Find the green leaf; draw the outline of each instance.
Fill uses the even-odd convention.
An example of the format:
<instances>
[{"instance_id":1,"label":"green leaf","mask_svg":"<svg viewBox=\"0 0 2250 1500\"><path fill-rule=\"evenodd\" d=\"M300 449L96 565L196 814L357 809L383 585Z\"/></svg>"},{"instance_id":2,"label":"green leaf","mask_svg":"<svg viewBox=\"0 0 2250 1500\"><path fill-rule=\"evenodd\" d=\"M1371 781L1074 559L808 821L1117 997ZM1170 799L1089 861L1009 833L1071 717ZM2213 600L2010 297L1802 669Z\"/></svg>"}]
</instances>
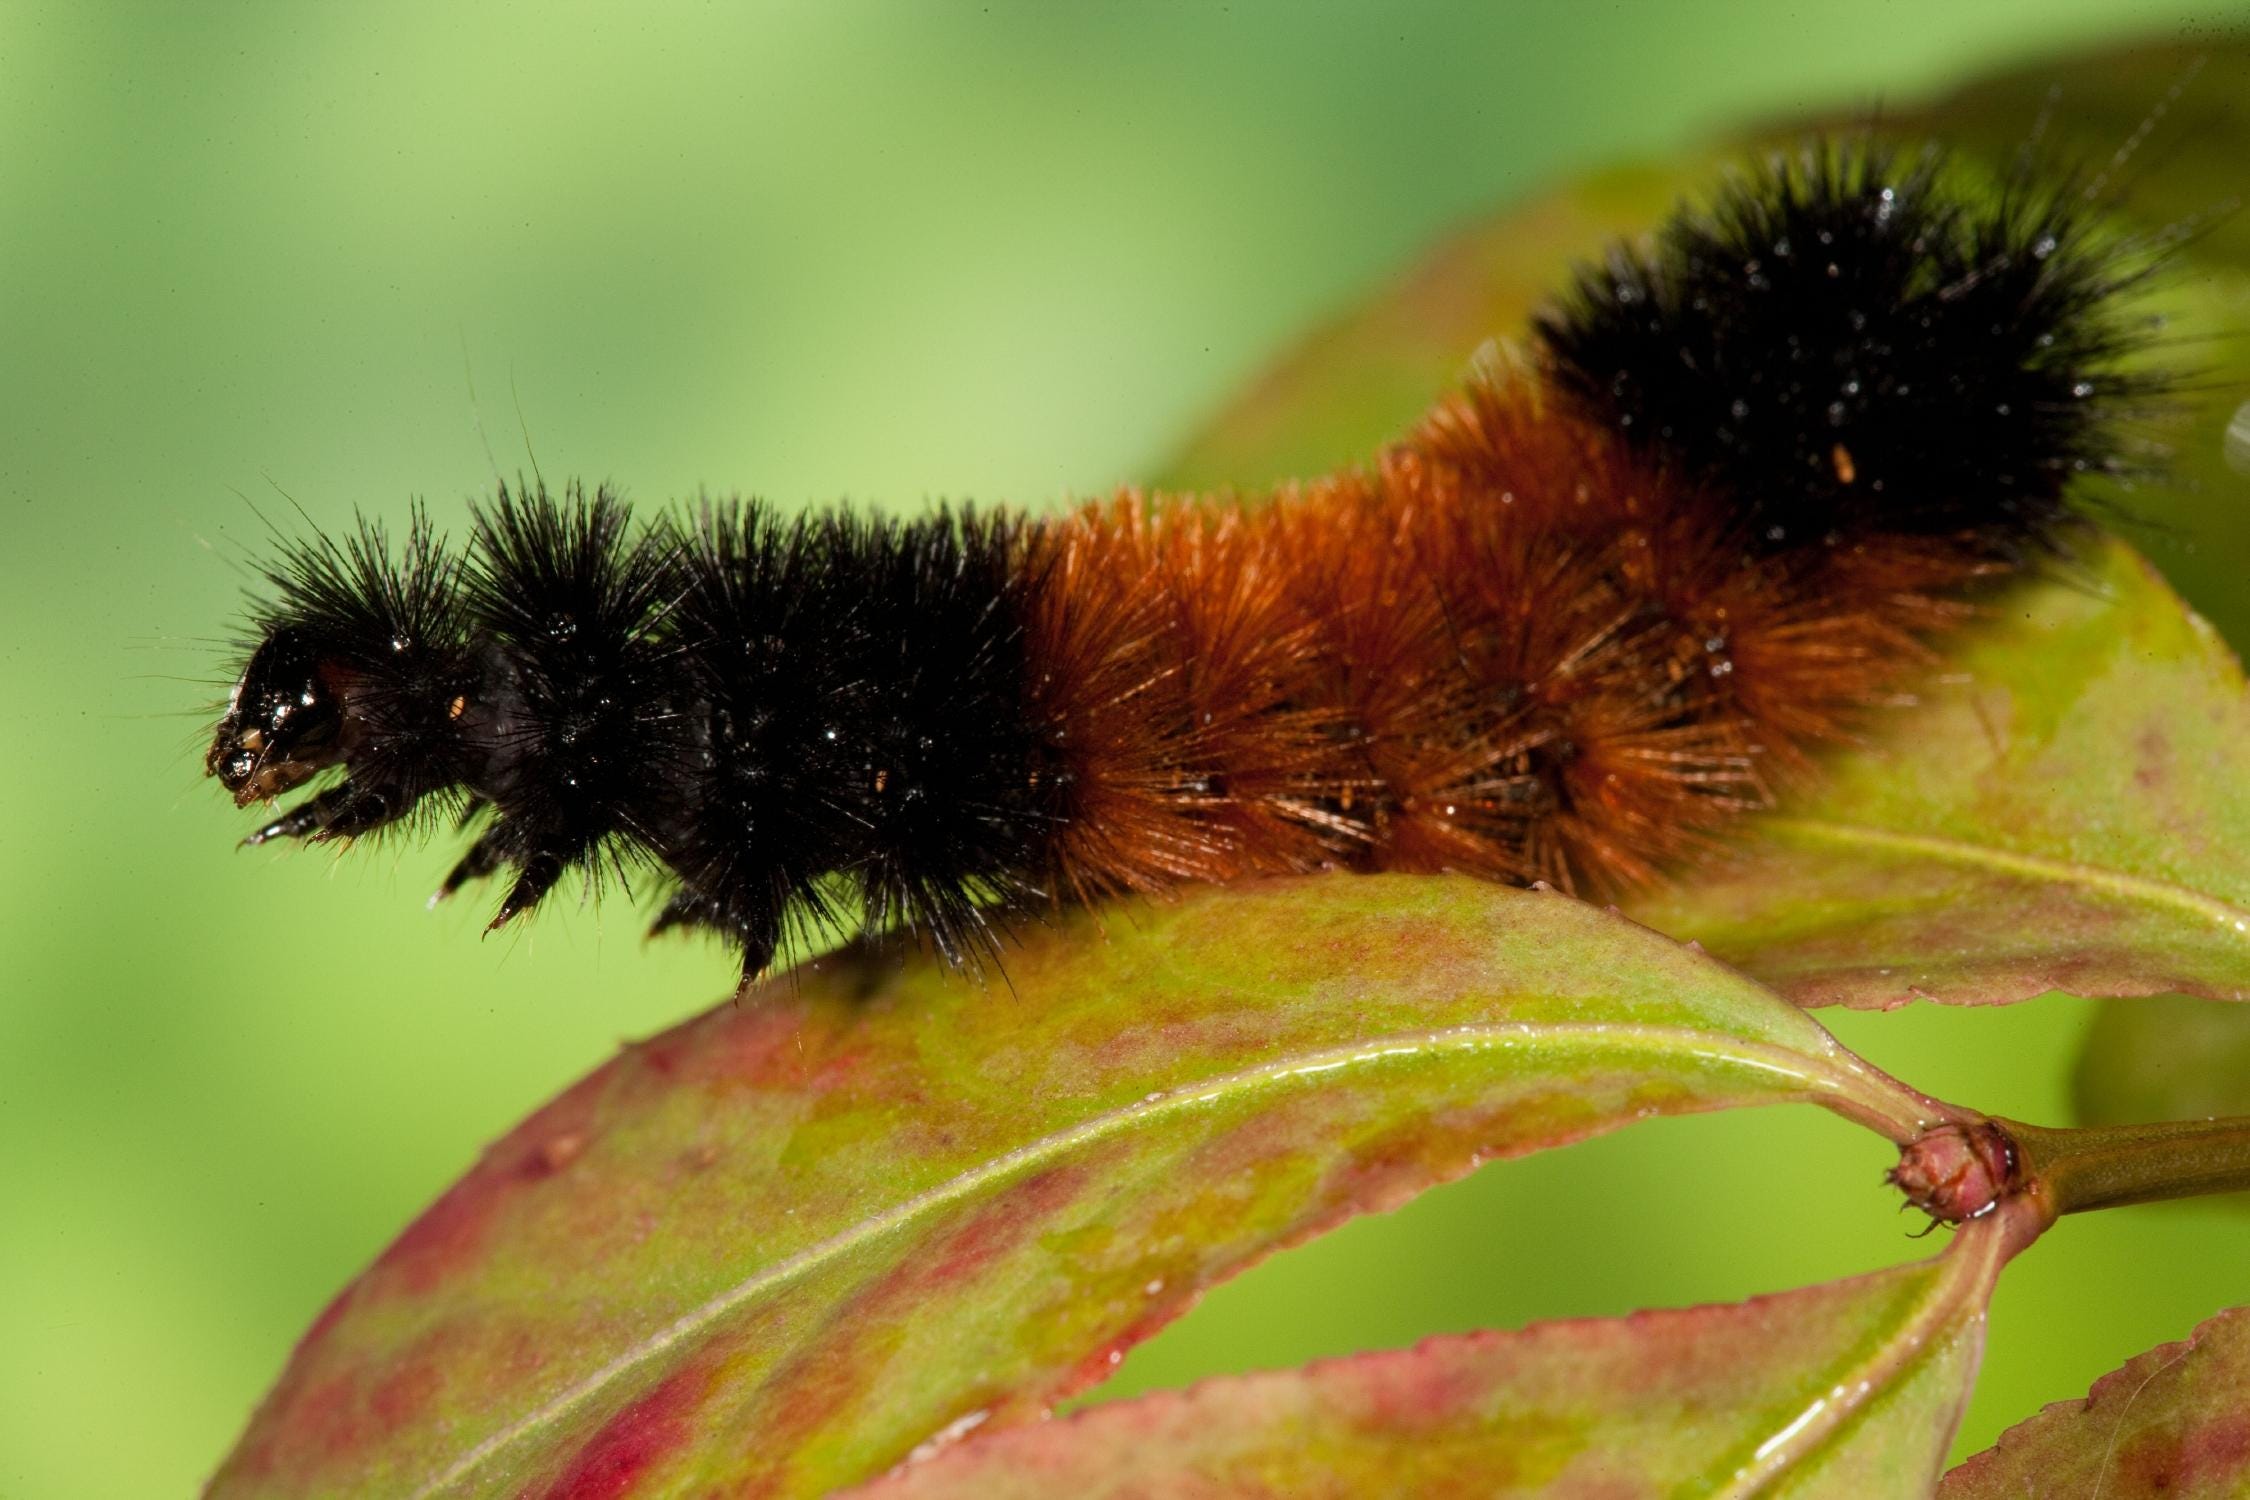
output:
<instances>
[{"instance_id":1,"label":"green leaf","mask_svg":"<svg viewBox=\"0 0 2250 1500\"><path fill-rule=\"evenodd\" d=\"M805 1496L871 1477L946 1430L1019 1421L1107 1374L1127 1347L1261 1255L1503 1156L1556 1145L1654 1115L1790 1100L1815 1100L1898 1140L1949 1113L1861 1063L1797 1009L1692 950L1568 898L1463 880L1336 875L1066 917L1008 950L1006 983L977 986L928 961L862 952L824 961L624 1052L501 1140L321 1316L213 1484L216 1496L655 1494L682 1486Z\"/></svg>"},{"instance_id":2,"label":"green leaf","mask_svg":"<svg viewBox=\"0 0 2250 1500\"><path fill-rule=\"evenodd\" d=\"M1948 663L1960 680L1936 685L1865 749L1830 759L1821 786L1756 824L1739 857L1632 907L1640 921L1690 937L1804 1003L1891 1006L1920 996L1956 1002L2014 1002L2052 989L2109 996L2180 991L2228 1000L2250 995L2250 702L2233 656L2127 547L2109 542L2084 558L2084 576L2011 592Z\"/></svg>"},{"instance_id":3,"label":"green leaf","mask_svg":"<svg viewBox=\"0 0 2250 1500\"><path fill-rule=\"evenodd\" d=\"M1996 1004L2055 990L2133 997L2173 990L2232 1000L2250 992L2250 724L2241 672L2221 641L2123 544L2095 542L2077 566L1991 599L1992 622L1964 634L1916 707L1879 715L1863 751L1831 757L1825 784L1745 826L1735 862L1682 872L1679 887L1628 907L1636 918L1706 946L1803 1003L1886 1008L1917 998ZM1887 113L1886 131L1937 136L2003 170L2042 120L2047 155L2100 168L2157 108L2149 155L2109 172L2116 212L2149 233L2197 223L2158 299L2178 338L2157 354L2188 366L2196 386L2160 433L2172 446L2167 482L2125 496L2122 511L2223 619L2250 639L2250 593L2240 586L2250 538L2244 479L2226 465L2223 432L2250 379L2250 216L2218 217L2238 187L2245 126L2233 103L2250 91L2250 43L2154 48L2038 63L1922 109ZM1571 263L1656 222L1677 198L1705 190L1721 155L1601 176L1468 227L1354 312L1313 336L1196 435L1160 480L1165 487L1250 485L1364 460L1456 381L1484 338L1516 336ZM1796 141L1810 123L1762 132L1763 143Z\"/></svg>"},{"instance_id":4,"label":"green leaf","mask_svg":"<svg viewBox=\"0 0 2250 1500\"><path fill-rule=\"evenodd\" d=\"M1082 1500L1159 1496L1839 1496L1839 1500L1927 1494L1937 1479L1979 1363L1987 1298L2016 1227L1999 1214L1972 1222L1936 1260L1753 1301L1429 1340L1413 1349L1317 1363L1302 1370L1218 1379L959 1444L854 1492L851 1500L1009 1500L1066 1495Z\"/></svg>"},{"instance_id":5,"label":"green leaf","mask_svg":"<svg viewBox=\"0 0 2250 1500\"><path fill-rule=\"evenodd\" d=\"M2089 1496L2105 1500L2231 1500L2250 1492L2250 1314L2250 1308L2234 1308L2205 1321L2186 1340L2147 1351L2096 1382L2085 1399L2054 1404L2005 1433L1995 1447L1971 1458L1947 1475L1938 1492L1941 1500L2010 1500L2029 1495Z\"/></svg>"}]
</instances>

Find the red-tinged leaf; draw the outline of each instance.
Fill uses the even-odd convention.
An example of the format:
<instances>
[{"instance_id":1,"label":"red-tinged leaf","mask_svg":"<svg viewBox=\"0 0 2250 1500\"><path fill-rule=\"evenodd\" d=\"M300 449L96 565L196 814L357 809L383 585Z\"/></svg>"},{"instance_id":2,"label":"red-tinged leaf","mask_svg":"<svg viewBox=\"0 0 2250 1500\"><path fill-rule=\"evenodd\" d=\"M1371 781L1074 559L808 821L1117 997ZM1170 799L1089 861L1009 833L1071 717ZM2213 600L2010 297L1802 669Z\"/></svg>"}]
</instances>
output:
<instances>
[{"instance_id":1,"label":"red-tinged leaf","mask_svg":"<svg viewBox=\"0 0 2250 1500\"><path fill-rule=\"evenodd\" d=\"M2228 1000L2250 996L2250 700L2234 657L2134 553L2112 542L2085 557L2086 575L2014 592L1953 659L1961 680L1937 685L1866 748L1832 759L1820 788L1757 824L1738 859L1633 906L1638 919L1706 946L1803 1003L1887 1007L1920 997L1963 1003L2009 1002L2057 989L2081 994L2138 995L2175 991Z\"/></svg>"},{"instance_id":2,"label":"red-tinged leaf","mask_svg":"<svg viewBox=\"0 0 2250 1500\"><path fill-rule=\"evenodd\" d=\"M1979 1363L1987 1299L1998 1268L2029 1227L2006 1211L1970 1223L1941 1257L1921 1264L1738 1304L1539 1325L1524 1331L1432 1339L1409 1350L1314 1363L1308 1369L1220 1379L958 1444L853 1492L852 1500L1025 1500L1066 1494L1076 1500L1209 1500L1219 1497L1552 1497L1556 1500L1762 1495L1861 1497L1926 1495L1937 1479Z\"/></svg>"},{"instance_id":3,"label":"red-tinged leaf","mask_svg":"<svg viewBox=\"0 0 2250 1500\"><path fill-rule=\"evenodd\" d=\"M831 960L627 1050L498 1143L322 1315L212 1485L214 1496L811 1495L874 1476L949 1427L1008 1425L1106 1374L1126 1347L1264 1253L1463 1173L1482 1159L1552 1146L1656 1114L1813 1099L1900 1140L1947 1113L1856 1060L1799 1010L1688 948L1568 898L1459 880L1338 875L1133 906L1065 919L1007 952L1007 982L982 988L927 961Z\"/></svg>"},{"instance_id":4,"label":"red-tinged leaf","mask_svg":"<svg viewBox=\"0 0 2250 1500\"><path fill-rule=\"evenodd\" d=\"M1746 826L1739 862L1724 871L1686 870L1672 892L1628 907L1634 917L1706 946L1805 1004L2004 1003L2058 988L2089 995L2143 996L2173 990L2229 1000L2250 993L2250 716L2239 666L2212 632L2123 544L2092 543L2082 566L1991 599L1992 623L1964 634L1915 707L1878 716L1864 752L1833 757L1833 776L1818 791ZM2054 161L2106 163L2157 107L2190 117L2168 127L2165 161L2110 206L2151 235L2196 224L2159 296L2196 378L2166 430L2168 484L2143 486L2120 509L2200 541L2165 553L2201 602L2249 639L2250 507L2226 458L2228 421L2250 379L2250 216L2213 217L2238 189L2250 44L2109 51L1989 79L1927 109L1888 113L1887 131L1930 135L2005 166L2036 128ZM1707 190L1713 160L1701 157L1575 184L1468 228L1281 362L1195 436L1160 481L1167 486L1256 483L1363 460L1457 380L1482 339L1517 337L1572 263L1656 222L1675 200ZM1761 132L1767 144L1799 140L1806 125Z\"/></svg>"},{"instance_id":5,"label":"red-tinged leaf","mask_svg":"<svg viewBox=\"0 0 2250 1500\"><path fill-rule=\"evenodd\" d=\"M2205 1321L2186 1340L2147 1351L2096 1382L2085 1399L2054 1404L2005 1433L1996 1446L1966 1461L1944 1477L1939 1500L2017 1500L2026 1496L2085 1496L2092 1500L2236 1500L2250 1492L2250 1308L2234 1308Z\"/></svg>"}]
</instances>

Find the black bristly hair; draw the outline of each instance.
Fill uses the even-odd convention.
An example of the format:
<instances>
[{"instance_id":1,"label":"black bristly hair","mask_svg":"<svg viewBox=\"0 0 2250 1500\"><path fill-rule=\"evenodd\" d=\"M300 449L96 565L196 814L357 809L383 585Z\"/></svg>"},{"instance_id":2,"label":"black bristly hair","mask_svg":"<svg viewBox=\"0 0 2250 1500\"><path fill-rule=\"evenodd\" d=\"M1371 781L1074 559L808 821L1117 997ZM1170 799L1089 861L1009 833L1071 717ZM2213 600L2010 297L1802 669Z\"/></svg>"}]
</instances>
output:
<instances>
[{"instance_id":1,"label":"black bristly hair","mask_svg":"<svg viewBox=\"0 0 2250 1500\"><path fill-rule=\"evenodd\" d=\"M840 575L806 521L782 519L760 505L704 503L691 536L673 625L696 646L685 655L692 691L702 706L696 787L677 819L672 860L684 883L659 913L653 931L699 925L730 934L744 946L746 967L768 961L794 927L807 933L841 921L827 881L829 853L853 833L854 809L840 790L855 777L854 753L835 724L836 709L857 687L838 643L858 624L856 580Z\"/></svg>"},{"instance_id":2,"label":"black bristly hair","mask_svg":"<svg viewBox=\"0 0 2250 1500\"><path fill-rule=\"evenodd\" d=\"M696 923L728 932L743 946L746 970L756 973L794 931L836 921L833 882L852 890L869 926L900 924L923 934L954 962L976 962L993 942L986 900L1036 895L1056 787L1038 776L1043 744L1025 709L1024 575L1013 553L1015 523L973 513L903 522L848 512L783 520L756 503L704 506L688 556L676 632L692 665L704 729L698 790L665 847L684 885L656 926Z\"/></svg>"},{"instance_id":3,"label":"black bristly hair","mask_svg":"<svg viewBox=\"0 0 2250 1500\"><path fill-rule=\"evenodd\" d=\"M1881 531L1972 537L2004 558L2051 543L2073 512L2064 489L2080 475L2122 468L2116 418L2162 381L2118 366L2143 337L2119 315L2119 295L2148 274L2154 260L2128 255L2099 224L2070 177L2044 179L2024 168L1986 197L1954 186L1955 168L1933 147L1906 159L1882 143L1814 143L1732 177L1707 208L1682 207L1644 249L1620 245L1603 264L1583 269L1558 304L1535 324L1562 388L1638 448L1730 493L1744 543L1765 552Z\"/></svg>"},{"instance_id":4,"label":"black bristly hair","mask_svg":"<svg viewBox=\"0 0 2250 1500\"><path fill-rule=\"evenodd\" d=\"M974 959L993 942L985 904L995 897L1008 906L1044 894L1045 850L1054 829L1055 780L1045 773L1045 740L1029 706L1026 626L1032 581L1017 545L1021 523L980 511L905 521L842 513L823 522L827 549L844 569L865 579L864 625L851 634L866 713L858 726L866 755L858 790L868 838L853 872L871 925L900 923L923 932L954 960Z\"/></svg>"},{"instance_id":5,"label":"black bristly hair","mask_svg":"<svg viewBox=\"0 0 2250 1500\"><path fill-rule=\"evenodd\" d=\"M241 800L274 795L348 760L347 777L250 836L337 838L391 825L434 794L490 821L432 899L506 868L514 873L492 925L530 908L567 873L661 861L680 881L653 927L705 926L733 938L754 974L784 945L859 908L868 924L917 931L955 963L975 965L996 941L991 901L1022 902L1045 892L1066 776L1055 771L1025 683L1028 589L1019 522L972 511L904 521L845 511L785 520L757 502L706 506L689 531L667 521L640 532L613 493L537 488L480 506L465 563L451 562L419 515L398 561L372 522L347 541L294 545L268 575L278 601L257 615L262 634L209 761ZM320 717L298 703L312 683Z\"/></svg>"},{"instance_id":6,"label":"black bristly hair","mask_svg":"<svg viewBox=\"0 0 2250 1500\"><path fill-rule=\"evenodd\" d=\"M492 922L496 927L533 905L570 869L598 876L605 862L619 867L658 844L688 785L694 732L684 662L658 629L679 588L677 546L667 531L637 532L625 503L605 487L590 496L574 484L556 501L541 483L527 494L501 489L493 506L476 510L475 546L465 580L465 607L481 641L482 682L460 710L465 732L481 754L469 788L495 815L441 889L440 897L506 864L517 873Z\"/></svg>"}]
</instances>

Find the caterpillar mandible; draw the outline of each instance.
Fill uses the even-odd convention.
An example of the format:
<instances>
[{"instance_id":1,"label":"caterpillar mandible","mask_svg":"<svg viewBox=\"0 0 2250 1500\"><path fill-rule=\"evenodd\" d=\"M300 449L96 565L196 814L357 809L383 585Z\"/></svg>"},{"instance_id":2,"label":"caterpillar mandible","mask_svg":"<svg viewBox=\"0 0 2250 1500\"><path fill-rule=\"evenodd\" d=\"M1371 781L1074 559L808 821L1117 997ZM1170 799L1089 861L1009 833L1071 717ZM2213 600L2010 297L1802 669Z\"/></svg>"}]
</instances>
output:
<instances>
[{"instance_id":1,"label":"caterpillar mandible","mask_svg":"<svg viewBox=\"0 0 2250 1500\"><path fill-rule=\"evenodd\" d=\"M2164 383L2128 365L2141 336L2119 303L2161 258L2110 233L2079 192L2017 179L1980 194L1942 156L1853 140L1777 156L1579 274L1531 328L1529 349L1473 377L1370 463L1241 501L1126 493L1052 517L963 509L906 519L842 510L792 517L752 500L635 521L609 491L500 490L456 553L420 514L395 546L378 526L284 545L206 765L242 806L292 790L334 766L344 775L248 837L337 840L442 813L482 827L438 894L505 872L495 927L531 908L567 874L647 862L674 882L654 928L708 927L738 944L747 979L804 932L857 906L868 927L906 926L959 964L992 954L1009 917L1048 904L1325 867L1458 872L1604 894L1646 884L1702 852L1913 676L1989 582L2066 549L2090 480L2133 468L2123 430Z\"/></svg>"}]
</instances>

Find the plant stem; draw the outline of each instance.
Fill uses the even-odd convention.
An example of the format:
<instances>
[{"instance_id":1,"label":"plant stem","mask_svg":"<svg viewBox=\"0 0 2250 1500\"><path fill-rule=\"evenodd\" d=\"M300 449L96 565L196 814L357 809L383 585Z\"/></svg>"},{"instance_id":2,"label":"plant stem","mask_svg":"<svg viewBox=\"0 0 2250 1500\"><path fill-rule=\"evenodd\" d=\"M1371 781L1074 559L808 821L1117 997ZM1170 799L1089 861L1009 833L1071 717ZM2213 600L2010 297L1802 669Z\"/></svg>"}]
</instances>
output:
<instances>
[{"instance_id":1,"label":"plant stem","mask_svg":"<svg viewBox=\"0 0 2250 1500\"><path fill-rule=\"evenodd\" d=\"M2018 1156L2015 1176L2052 1216L2135 1203L2250 1189L2250 1116L2206 1120L2058 1129L1994 1118L2013 1143Z\"/></svg>"}]
</instances>

